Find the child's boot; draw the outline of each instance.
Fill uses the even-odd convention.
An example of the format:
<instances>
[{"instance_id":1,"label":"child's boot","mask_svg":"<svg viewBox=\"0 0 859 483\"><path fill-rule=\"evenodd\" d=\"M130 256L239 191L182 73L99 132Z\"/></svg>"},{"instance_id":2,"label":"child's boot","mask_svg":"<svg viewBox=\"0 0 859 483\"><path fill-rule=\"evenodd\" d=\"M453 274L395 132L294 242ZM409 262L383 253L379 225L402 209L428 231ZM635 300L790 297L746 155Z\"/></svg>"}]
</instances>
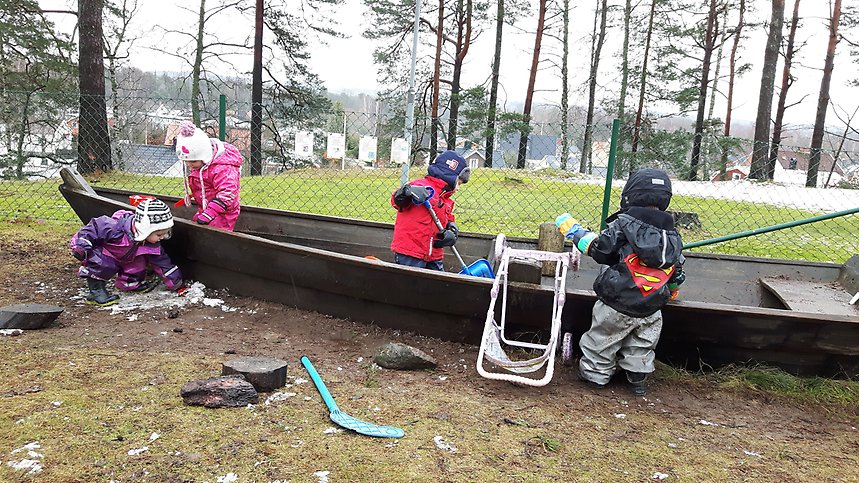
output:
<instances>
[{"instance_id":1,"label":"child's boot","mask_svg":"<svg viewBox=\"0 0 859 483\"><path fill-rule=\"evenodd\" d=\"M632 386L632 391L634 395L638 396L642 396L646 395L647 389L646 383L647 377L647 373L631 372L627 370L626 375L628 381Z\"/></svg>"},{"instance_id":2,"label":"child's boot","mask_svg":"<svg viewBox=\"0 0 859 483\"><path fill-rule=\"evenodd\" d=\"M86 298L86 303L91 305L106 306L112 305L118 302L119 296L110 294L107 290L105 281L92 278L87 278L87 284L89 289L89 293Z\"/></svg>"},{"instance_id":3,"label":"child's boot","mask_svg":"<svg viewBox=\"0 0 859 483\"><path fill-rule=\"evenodd\" d=\"M156 279L151 279L153 280L145 281L141 282L136 288L130 290L131 292L140 293L148 293L155 289L160 282L160 280Z\"/></svg>"}]
</instances>

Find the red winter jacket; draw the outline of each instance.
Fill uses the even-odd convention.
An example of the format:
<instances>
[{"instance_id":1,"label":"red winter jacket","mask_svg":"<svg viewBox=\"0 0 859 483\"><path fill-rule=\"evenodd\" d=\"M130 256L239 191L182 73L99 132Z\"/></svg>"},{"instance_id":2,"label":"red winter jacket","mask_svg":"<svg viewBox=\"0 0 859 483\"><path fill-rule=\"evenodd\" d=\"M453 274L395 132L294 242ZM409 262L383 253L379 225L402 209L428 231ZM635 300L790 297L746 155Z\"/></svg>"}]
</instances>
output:
<instances>
[{"instance_id":1,"label":"red winter jacket","mask_svg":"<svg viewBox=\"0 0 859 483\"><path fill-rule=\"evenodd\" d=\"M390 248L393 252L428 261L442 260L444 254L443 248L433 248L432 243L436 235L439 231L425 206L410 204L402 209L395 205L393 193L390 202L398 211L394 227L393 241ZM444 180L429 176L412 181L409 185L414 186L428 186L434 189L433 197L429 201L443 227L454 220L453 210L454 202L451 197L454 191L442 191L448 184Z\"/></svg>"}]
</instances>

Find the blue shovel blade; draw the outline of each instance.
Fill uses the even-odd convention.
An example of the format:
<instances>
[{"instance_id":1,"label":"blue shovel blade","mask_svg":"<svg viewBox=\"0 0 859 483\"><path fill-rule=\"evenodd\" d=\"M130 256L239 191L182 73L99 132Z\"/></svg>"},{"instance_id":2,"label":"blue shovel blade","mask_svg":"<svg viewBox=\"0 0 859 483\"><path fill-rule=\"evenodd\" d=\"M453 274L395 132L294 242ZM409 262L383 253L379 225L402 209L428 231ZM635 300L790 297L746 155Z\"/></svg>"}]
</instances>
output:
<instances>
[{"instance_id":1,"label":"blue shovel blade","mask_svg":"<svg viewBox=\"0 0 859 483\"><path fill-rule=\"evenodd\" d=\"M330 419L339 426L352 430L361 434L373 437L394 438L400 438L404 436L404 431L399 428L378 425L357 419L337 409L330 412Z\"/></svg>"}]
</instances>

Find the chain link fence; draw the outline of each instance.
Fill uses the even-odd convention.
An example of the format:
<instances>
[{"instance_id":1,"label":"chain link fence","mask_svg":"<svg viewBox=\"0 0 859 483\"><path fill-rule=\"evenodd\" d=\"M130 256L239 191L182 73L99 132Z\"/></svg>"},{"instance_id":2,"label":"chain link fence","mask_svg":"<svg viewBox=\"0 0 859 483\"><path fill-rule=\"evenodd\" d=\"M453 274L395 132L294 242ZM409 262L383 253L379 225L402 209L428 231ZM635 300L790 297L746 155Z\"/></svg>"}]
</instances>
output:
<instances>
[{"instance_id":1,"label":"chain link fence","mask_svg":"<svg viewBox=\"0 0 859 483\"><path fill-rule=\"evenodd\" d=\"M618 136L610 211L616 211L624 178L637 167L659 167L671 173L675 195L670 206L686 243L795 221L859 207L859 159L855 153L834 147L822 151L817 188L805 188L810 155L807 147L783 146L775 154L772 181L749 179L753 142L740 139L725 140L718 132L708 132L702 138L694 181L690 181L694 135L686 130L657 129L648 123L637 133L633 125L623 125ZM236 146L244 157L241 199L243 204L392 223L396 214L388 199L400 183L400 162L406 158L401 115L334 110L297 126L263 109L262 155L250 162L250 105L230 105L223 114L224 140ZM521 133L500 128L490 151L478 129L461 124L454 147L473 168L472 180L455 194L457 220L461 230L536 237L538 226L567 210L592 229L599 229L612 140L610 122L600 122L588 127L573 123L564 131L558 122L531 122L524 159L520 158ZM77 165L78 95L64 97L5 92L0 123L0 217L78 221L57 191L60 167ZM187 100L142 98L107 99L110 141L101 153L113 170L87 175L93 185L168 195L183 195L183 166L175 157L173 143L180 121L192 118ZM859 228L855 214L703 247L699 251L810 260L842 262L859 251ZM410 166L410 178L425 176L431 141L428 120L418 118L415 137L416 159ZM201 126L214 138L220 131L218 101L203 103L200 110ZM449 120L440 122L437 146L448 147Z\"/></svg>"}]
</instances>

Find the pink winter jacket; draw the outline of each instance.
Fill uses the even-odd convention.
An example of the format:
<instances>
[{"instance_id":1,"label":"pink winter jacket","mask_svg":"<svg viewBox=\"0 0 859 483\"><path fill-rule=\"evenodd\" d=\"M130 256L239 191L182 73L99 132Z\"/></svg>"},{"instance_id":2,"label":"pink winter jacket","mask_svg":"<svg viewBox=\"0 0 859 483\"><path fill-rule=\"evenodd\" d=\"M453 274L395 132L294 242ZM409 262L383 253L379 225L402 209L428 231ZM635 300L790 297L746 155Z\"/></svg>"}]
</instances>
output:
<instances>
[{"instance_id":1,"label":"pink winter jacket","mask_svg":"<svg viewBox=\"0 0 859 483\"><path fill-rule=\"evenodd\" d=\"M191 169L187 176L185 185L186 199L190 190L190 196L197 202L197 212L192 219L196 222L200 219L206 221L209 226L220 228L230 231L234 230L235 224L240 212L240 167L243 161L241 154L235 146L215 139L210 139L213 147L214 156L210 162L205 164L199 169Z\"/></svg>"}]
</instances>

